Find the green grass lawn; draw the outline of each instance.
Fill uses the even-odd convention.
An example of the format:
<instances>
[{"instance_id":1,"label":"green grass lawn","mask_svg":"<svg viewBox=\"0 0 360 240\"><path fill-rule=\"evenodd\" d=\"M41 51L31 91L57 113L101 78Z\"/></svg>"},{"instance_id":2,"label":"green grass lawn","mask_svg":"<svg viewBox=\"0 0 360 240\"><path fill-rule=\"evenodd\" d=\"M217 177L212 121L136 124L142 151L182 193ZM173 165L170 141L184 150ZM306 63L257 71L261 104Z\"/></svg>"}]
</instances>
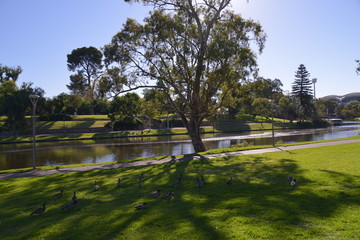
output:
<instances>
[{"instance_id":1,"label":"green grass lawn","mask_svg":"<svg viewBox=\"0 0 360 240\"><path fill-rule=\"evenodd\" d=\"M39 129L46 129L50 130L61 129L67 129L86 128L101 128L105 126L111 120L94 120L82 121L79 120L75 121L57 121L41 122L37 122L36 128Z\"/></svg>"},{"instance_id":2,"label":"green grass lawn","mask_svg":"<svg viewBox=\"0 0 360 240\"><path fill-rule=\"evenodd\" d=\"M357 229L360 223L360 144L348 144L336 146L278 152L259 155L247 155L196 161L181 162L133 168L83 172L31 178L0 180L0 205L2 209L0 213L0 239L149 239L360 239L360 233ZM171 201L148 198L149 194L158 189L167 192L174 189L175 195ZM59 209L70 201L73 191L77 193L79 201L76 209L66 211ZM42 216L30 216L31 212L40 206L45 201L49 206ZM300 187L291 188L287 179L288 174L296 177ZM135 176L144 172L144 186L139 190ZM196 187L196 178L202 175L206 178L207 183L201 188ZM184 174L182 186L174 188L178 173ZM66 194L63 199L58 200L51 198L62 188ZM149 208L137 211L133 206L144 202L148 203ZM100 191L94 192L92 188L95 179L100 186ZM116 188L116 183L120 176L124 185L120 188ZM231 186L225 183L229 176L233 177L234 182Z\"/></svg>"}]
</instances>

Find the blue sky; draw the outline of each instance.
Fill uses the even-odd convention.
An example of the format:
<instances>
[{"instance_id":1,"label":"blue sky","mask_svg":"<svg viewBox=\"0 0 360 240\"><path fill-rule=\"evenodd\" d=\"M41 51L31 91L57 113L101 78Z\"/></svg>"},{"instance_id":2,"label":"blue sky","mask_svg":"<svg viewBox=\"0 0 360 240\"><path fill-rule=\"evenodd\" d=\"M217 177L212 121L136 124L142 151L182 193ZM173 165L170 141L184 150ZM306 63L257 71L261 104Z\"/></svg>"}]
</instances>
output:
<instances>
[{"instance_id":1,"label":"blue sky","mask_svg":"<svg viewBox=\"0 0 360 240\"><path fill-rule=\"evenodd\" d=\"M354 60L360 58L360 0L242 0L233 0L233 9L244 17L252 19L261 23L268 37L263 54L259 55L258 60L261 76L272 79L277 78L283 82L285 90L291 90L291 85L294 81L295 72L300 64L304 64L309 72L311 78L317 78L316 91L317 97L333 94L341 95L351 92L360 92L360 78L355 71L356 64ZM72 73L67 70L66 57L73 49L85 46L93 46L99 48L110 42L113 35L120 31L122 25L128 17L141 21L150 9L138 4L128 4L121 0L63 0L59 1L51 0L0 0L0 64L14 67L20 65L23 70L18 82L33 82L35 86L43 88L46 93L45 97L52 97L68 90L66 86L69 82L69 77Z\"/></svg>"}]
</instances>

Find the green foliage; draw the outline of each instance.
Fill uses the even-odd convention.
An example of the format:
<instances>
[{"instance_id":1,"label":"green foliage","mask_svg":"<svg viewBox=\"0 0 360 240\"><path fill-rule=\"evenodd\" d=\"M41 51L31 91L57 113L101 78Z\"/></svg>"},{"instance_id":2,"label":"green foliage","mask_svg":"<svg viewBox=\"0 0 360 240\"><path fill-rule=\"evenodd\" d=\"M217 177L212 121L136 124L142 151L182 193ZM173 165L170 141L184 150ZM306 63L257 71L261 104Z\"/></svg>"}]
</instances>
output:
<instances>
[{"instance_id":1,"label":"green foliage","mask_svg":"<svg viewBox=\"0 0 360 240\"><path fill-rule=\"evenodd\" d=\"M169 120L169 127L171 128L180 127L184 127L184 123L179 119L175 119L173 118Z\"/></svg>"},{"instance_id":2,"label":"green foliage","mask_svg":"<svg viewBox=\"0 0 360 240\"><path fill-rule=\"evenodd\" d=\"M115 131L134 130L138 130L141 129L143 123L140 119L132 117L126 116L124 117L119 117L116 121L109 123L112 125L106 125L108 126L112 126L112 129Z\"/></svg>"},{"instance_id":3,"label":"green foliage","mask_svg":"<svg viewBox=\"0 0 360 240\"><path fill-rule=\"evenodd\" d=\"M295 126L301 128L317 128L328 127L330 125L328 121L324 120L316 119L317 120L308 121L296 122Z\"/></svg>"},{"instance_id":4,"label":"green foliage","mask_svg":"<svg viewBox=\"0 0 360 240\"><path fill-rule=\"evenodd\" d=\"M14 67L3 66L1 63L0 65L0 84L1 84L7 81L11 81L16 82L19 76L22 72L22 68L19 66L12 68Z\"/></svg>"},{"instance_id":5,"label":"green foliage","mask_svg":"<svg viewBox=\"0 0 360 240\"><path fill-rule=\"evenodd\" d=\"M346 119L353 119L360 116L360 102L351 102L347 104L341 109L340 116L341 118Z\"/></svg>"},{"instance_id":6,"label":"green foliage","mask_svg":"<svg viewBox=\"0 0 360 240\"><path fill-rule=\"evenodd\" d=\"M115 97L111 103L111 111L112 115L130 116L134 116L137 115L140 106L139 105L140 98L138 94L134 93L128 93L123 96L117 97Z\"/></svg>"},{"instance_id":7,"label":"green foliage","mask_svg":"<svg viewBox=\"0 0 360 240\"><path fill-rule=\"evenodd\" d=\"M122 130L135 129L139 129L143 122L135 117L139 111L140 107L140 97L135 93L128 93L123 96L117 97L112 100L110 108L112 112L108 115L112 122L106 125L116 131Z\"/></svg>"},{"instance_id":8,"label":"green foliage","mask_svg":"<svg viewBox=\"0 0 360 240\"><path fill-rule=\"evenodd\" d=\"M239 15L226 10L231 1L209 1L205 4L198 4L192 1L145 1L154 4L154 9L148 17L144 19L144 24L140 24L133 19L128 19L121 31L114 36L111 43L104 47L105 64L118 64L122 70L122 74L128 76L128 81L134 88L143 87L149 79L154 80L159 88L166 94L166 98L190 131L195 151L203 151L205 148L201 140L199 128L203 120L215 114L231 94L238 82L256 71L256 52L251 49L251 42L256 43L260 53L263 49L266 36L262 29L261 25L251 20L245 20Z\"/></svg>"},{"instance_id":9,"label":"green foliage","mask_svg":"<svg viewBox=\"0 0 360 240\"><path fill-rule=\"evenodd\" d=\"M297 71L296 72L295 76L295 80L292 86L292 93L293 97L298 101L295 101L297 111L297 115L299 116L301 120L307 117L311 117L312 116L314 111L314 107L312 101L313 97L312 90L312 83L309 78L310 74L306 69L306 67L302 64L300 64Z\"/></svg>"},{"instance_id":10,"label":"green foliage","mask_svg":"<svg viewBox=\"0 0 360 240\"><path fill-rule=\"evenodd\" d=\"M72 53L67 55L67 65L69 70L77 73L70 77L71 82L67 86L75 95L79 95L87 99L93 99L96 93L97 82L99 79L103 68L102 61L102 53L97 48L93 47L84 47L75 49L71 52Z\"/></svg>"},{"instance_id":11,"label":"green foliage","mask_svg":"<svg viewBox=\"0 0 360 240\"><path fill-rule=\"evenodd\" d=\"M279 114L285 119L289 119L292 123L293 120L297 115L295 108L294 103L290 97L286 97L284 96L280 98L278 105Z\"/></svg>"},{"instance_id":12,"label":"green foliage","mask_svg":"<svg viewBox=\"0 0 360 240\"><path fill-rule=\"evenodd\" d=\"M271 112L273 111L274 107L270 101L269 103L269 99L263 98L258 98L254 99L252 104L252 108L254 108L253 114L262 116L268 119L275 113Z\"/></svg>"},{"instance_id":13,"label":"green foliage","mask_svg":"<svg viewBox=\"0 0 360 240\"><path fill-rule=\"evenodd\" d=\"M253 106L253 103L260 104L262 109L267 104L262 100L256 100L259 99L265 99L272 100L278 102L283 95L281 87L283 86L280 80L276 79L273 80L260 77L255 79L255 81L247 82L242 83L244 84L238 86L234 89L233 98L228 108L229 110L229 115L233 116L239 113L240 111L247 114L261 115L264 113L260 113L257 108ZM265 115L272 115L264 109L260 111L265 113ZM262 101L261 105L259 101Z\"/></svg>"},{"instance_id":14,"label":"green foliage","mask_svg":"<svg viewBox=\"0 0 360 240\"><path fill-rule=\"evenodd\" d=\"M27 124L25 117L26 114L32 107L29 97L32 94L36 94L40 96L44 94L43 90L39 88L32 88L32 83L23 83L19 89L14 89L10 92L0 94L0 115L6 116L6 119L4 127L8 130L14 130L16 131L25 129ZM16 85L9 84L14 87Z\"/></svg>"}]
</instances>

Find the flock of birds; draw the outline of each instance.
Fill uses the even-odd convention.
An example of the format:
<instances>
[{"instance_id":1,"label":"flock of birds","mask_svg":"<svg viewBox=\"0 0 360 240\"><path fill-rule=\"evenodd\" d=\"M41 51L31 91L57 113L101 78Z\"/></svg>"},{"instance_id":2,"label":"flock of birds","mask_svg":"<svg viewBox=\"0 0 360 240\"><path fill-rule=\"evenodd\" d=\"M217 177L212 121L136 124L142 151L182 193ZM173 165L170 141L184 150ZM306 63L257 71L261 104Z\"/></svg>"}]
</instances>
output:
<instances>
[{"instance_id":1,"label":"flock of birds","mask_svg":"<svg viewBox=\"0 0 360 240\"><path fill-rule=\"evenodd\" d=\"M78 199L75 192L74 192L70 202L62 207L61 209L66 210L74 209L77 205ZM30 215L40 215L45 212L47 204L43 203L41 207L32 212ZM196 186L200 188L207 183L206 182L203 175L197 178ZM159 198L162 194L160 189L159 189L149 194L149 198ZM175 194L173 191L171 191L161 197L161 199L170 201ZM179 174L177 177L178 181L172 186L176 187L180 187L182 185L182 181L183 175ZM290 181L290 187L296 187L297 183L296 179L291 176L288 176L288 180ZM138 182L138 186L139 188L143 186L143 182L144 174L142 174L137 176ZM149 207L146 202L145 203L139 204L134 207L137 210L145 209ZM63 189L60 192L53 195L52 197L56 199L61 199L64 195ZM93 188L94 191L99 191L100 187L95 180ZM233 184L233 180L231 176L225 183L229 185ZM122 187L122 183L120 177L117 182L117 187Z\"/></svg>"}]
</instances>

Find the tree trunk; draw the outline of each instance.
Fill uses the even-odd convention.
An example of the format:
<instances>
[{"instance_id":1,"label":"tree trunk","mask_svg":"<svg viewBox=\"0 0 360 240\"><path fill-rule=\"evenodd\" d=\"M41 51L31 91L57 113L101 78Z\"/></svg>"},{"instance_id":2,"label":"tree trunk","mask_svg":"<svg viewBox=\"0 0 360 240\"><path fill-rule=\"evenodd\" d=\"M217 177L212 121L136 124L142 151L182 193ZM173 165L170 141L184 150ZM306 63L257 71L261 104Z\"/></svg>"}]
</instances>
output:
<instances>
[{"instance_id":1,"label":"tree trunk","mask_svg":"<svg viewBox=\"0 0 360 240\"><path fill-rule=\"evenodd\" d=\"M186 125L186 127L188 131L191 138L195 153L196 152L201 152L206 151L205 145L204 144L201 138L200 133L200 123L198 120L191 118L189 122Z\"/></svg>"}]
</instances>

